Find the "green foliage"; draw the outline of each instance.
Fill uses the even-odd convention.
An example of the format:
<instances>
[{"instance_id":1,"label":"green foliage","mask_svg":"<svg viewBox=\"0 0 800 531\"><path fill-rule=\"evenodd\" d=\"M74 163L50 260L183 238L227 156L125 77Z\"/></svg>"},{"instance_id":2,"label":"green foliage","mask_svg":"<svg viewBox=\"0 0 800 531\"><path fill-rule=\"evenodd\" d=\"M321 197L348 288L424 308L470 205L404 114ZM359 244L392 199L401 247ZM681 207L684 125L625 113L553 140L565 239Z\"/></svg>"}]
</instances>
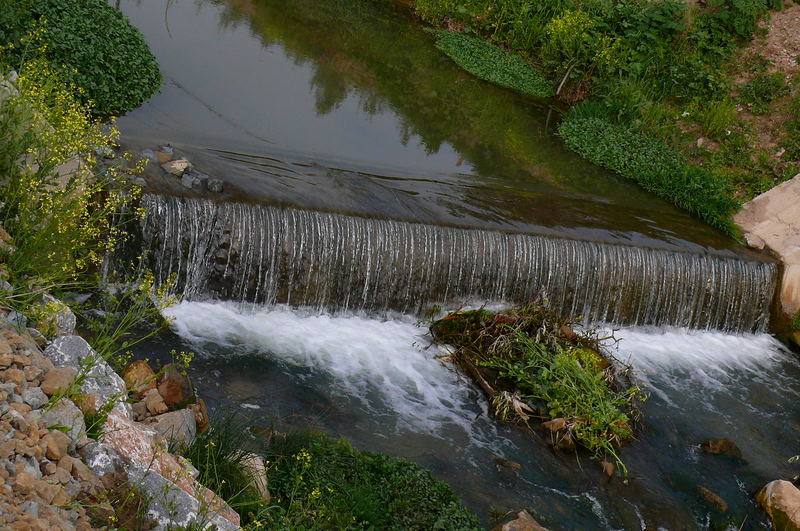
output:
<instances>
[{"instance_id":1,"label":"green foliage","mask_svg":"<svg viewBox=\"0 0 800 531\"><path fill-rule=\"evenodd\" d=\"M753 114L763 114L768 111L770 103L777 98L788 94L789 90L784 77L780 72L770 73L759 73L752 81L739 86L739 98L750 109Z\"/></svg>"},{"instance_id":2,"label":"green foliage","mask_svg":"<svg viewBox=\"0 0 800 531\"><path fill-rule=\"evenodd\" d=\"M482 310L453 313L431 324L431 331L437 342L449 344L457 348L451 359L489 395L495 414L502 420L514 420L527 425L536 410L544 418L563 418L563 430L599 458L610 455L625 469L615 450L624 442L634 437L629 414L635 411L634 403L646 397L638 387L618 388L616 367L603 355L599 342L591 331L581 335L572 331L570 320L560 317L547 307L545 302L538 302L527 306L497 314Z\"/></svg>"},{"instance_id":3,"label":"green foliage","mask_svg":"<svg viewBox=\"0 0 800 531\"><path fill-rule=\"evenodd\" d=\"M571 148L594 163L612 170L638 183L644 188L698 216L711 225L734 236L735 229L730 217L739 204L733 199L729 183L717 175L701 167L689 164L681 154L661 141L653 139L624 127L599 118L569 116L559 127L559 134Z\"/></svg>"},{"instance_id":4,"label":"green foliage","mask_svg":"<svg viewBox=\"0 0 800 531\"><path fill-rule=\"evenodd\" d=\"M270 529L370 529L437 530L467 531L481 529L476 518L462 506L451 488L418 465L382 454L358 451L344 441L332 439L322 434L301 432L273 438L269 450L271 491L280 508L275 514Z\"/></svg>"},{"instance_id":5,"label":"green foliage","mask_svg":"<svg viewBox=\"0 0 800 531\"><path fill-rule=\"evenodd\" d=\"M333 439L323 434L305 431L286 434L271 433L267 441L242 435L249 433L246 420L240 416L213 417L208 429L202 433L187 447L175 449L201 471L198 480L226 500L242 517L243 526L247 529L304 530L353 529L465 530L480 529L475 517L462 506L450 487L434 478L418 465L381 454L357 451L345 441ZM253 470L247 467L247 459L251 452L265 454L272 502L267 504L255 488Z\"/></svg>"},{"instance_id":6,"label":"green foliage","mask_svg":"<svg viewBox=\"0 0 800 531\"><path fill-rule=\"evenodd\" d=\"M161 78L157 63L140 32L127 21L120 11L110 6L103 0L8 0L0 15L0 42L12 44L7 51L9 61L16 67L25 60L26 49L22 38L35 27L41 26L46 30L43 36L47 58L53 68L58 71L64 80L80 88L80 97L83 103L90 105L94 113L101 116L119 115L137 107L159 89Z\"/></svg>"},{"instance_id":7,"label":"green foliage","mask_svg":"<svg viewBox=\"0 0 800 531\"><path fill-rule=\"evenodd\" d=\"M786 156L793 160L800 160L800 96L791 103L791 110L793 115L788 121L786 125L786 133L781 145L787 150Z\"/></svg>"},{"instance_id":8,"label":"green foliage","mask_svg":"<svg viewBox=\"0 0 800 531\"><path fill-rule=\"evenodd\" d=\"M552 87L539 71L519 56L505 51L498 47L479 38L461 33L449 31L438 31L436 45L462 67L472 74L480 78L534 97L551 97L554 92Z\"/></svg>"},{"instance_id":9,"label":"green foliage","mask_svg":"<svg viewBox=\"0 0 800 531\"><path fill-rule=\"evenodd\" d=\"M733 101L729 99L724 100L712 103L702 106L697 117L706 135L712 138L718 138L727 132L735 120L736 114L736 107Z\"/></svg>"}]
</instances>

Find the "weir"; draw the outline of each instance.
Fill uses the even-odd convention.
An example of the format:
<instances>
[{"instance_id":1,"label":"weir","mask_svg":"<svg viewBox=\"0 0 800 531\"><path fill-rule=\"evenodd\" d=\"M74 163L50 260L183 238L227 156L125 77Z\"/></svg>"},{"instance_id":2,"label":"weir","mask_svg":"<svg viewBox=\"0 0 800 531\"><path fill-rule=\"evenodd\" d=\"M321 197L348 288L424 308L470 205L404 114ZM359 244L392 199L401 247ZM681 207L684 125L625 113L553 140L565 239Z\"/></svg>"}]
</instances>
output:
<instances>
[{"instance_id":1,"label":"weir","mask_svg":"<svg viewBox=\"0 0 800 531\"><path fill-rule=\"evenodd\" d=\"M494 302L524 303L543 295L559 313L581 317L585 322L627 325L664 325L742 332L762 331L767 327L776 279L776 265L736 254L684 252L611 243L383 220L294 209L146 194L141 200L148 213L141 226L144 267L152 270L161 284L173 277L176 291L188 300L217 299L313 308L384 313L392 311L422 315L436 305Z\"/></svg>"}]
</instances>

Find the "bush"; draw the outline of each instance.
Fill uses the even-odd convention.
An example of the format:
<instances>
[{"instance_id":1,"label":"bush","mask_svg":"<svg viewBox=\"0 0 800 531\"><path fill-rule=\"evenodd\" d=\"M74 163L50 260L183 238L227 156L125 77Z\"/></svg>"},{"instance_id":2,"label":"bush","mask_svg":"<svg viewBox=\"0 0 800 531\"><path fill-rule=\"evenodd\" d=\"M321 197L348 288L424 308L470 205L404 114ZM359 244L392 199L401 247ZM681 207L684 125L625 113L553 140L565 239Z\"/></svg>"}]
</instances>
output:
<instances>
[{"instance_id":1,"label":"bush","mask_svg":"<svg viewBox=\"0 0 800 531\"><path fill-rule=\"evenodd\" d=\"M460 66L472 74L480 78L531 96L543 98L553 96L554 92L553 87L538 70L519 56L505 51L500 48L477 37L467 35L463 33L448 31L438 31L436 35L436 45L456 62Z\"/></svg>"},{"instance_id":2,"label":"bush","mask_svg":"<svg viewBox=\"0 0 800 531\"><path fill-rule=\"evenodd\" d=\"M736 235L736 230L730 217L739 205L734 199L729 184L722 178L701 167L688 164L682 155L662 142L599 118L583 118L570 115L560 124L558 133L572 149L592 162L609 169L637 182L644 188L684 209L696 214L705 221L731 235Z\"/></svg>"},{"instance_id":3,"label":"bush","mask_svg":"<svg viewBox=\"0 0 800 531\"><path fill-rule=\"evenodd\" d=\"M160 88L161 78L157 63L140 32L127 21L120 11L110 6L103 0L9 0L8 6L0 10L0 40L13 45L9 59L15 67L23 61L25 46L21 39L36 25L44 26L43 42L46 46L46 57L64 80L80 88L79 96L84 104L89 104L97 116L110 116L122 114L140 105Z\"/></svg>"}]
</instances>

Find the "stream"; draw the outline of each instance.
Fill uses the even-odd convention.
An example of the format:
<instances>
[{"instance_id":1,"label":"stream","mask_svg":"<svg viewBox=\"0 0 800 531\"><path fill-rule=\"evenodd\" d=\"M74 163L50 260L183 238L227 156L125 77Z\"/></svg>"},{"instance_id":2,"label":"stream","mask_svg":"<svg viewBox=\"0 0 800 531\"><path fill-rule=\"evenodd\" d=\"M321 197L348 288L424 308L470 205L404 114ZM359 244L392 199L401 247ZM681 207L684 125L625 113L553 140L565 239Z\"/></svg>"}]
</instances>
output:
<instances>
[{"instance_id":1,"label":"stream","mask_svg":"<svg viewBox=\"0 0 800 531\"><path fill-rule=\"evenodd\" d=\"M356 447L412 459L452 486L488 527L492 512L527 509L549 529L768 529L768 525L752 496L766 482L798 473L788 459L800 452L800 362L766 331L776 274L775 265L629 182L580 160L552 134L559 115L546 105L471 78L434 47L432 38L401 6L374 0L122 0L120 7L145 36L165 73L161 93L118 121L124 147L142 149L169 143L206 173L226 180L226 202L152 194L144 197L149 211L136 252L145 251L158 280L175 277L185 301L168 310L173 330L136 347L143 357L175 349L198 353L190 372L212 410L241 410L263 426L285 429L315 427L352 441ZM482 393L444 363L420 319L443 308L525 301L539 292L549 296L561 310L581 317L585 325L614 328L614 355L633 366L635 379L650 392L637 439L621 449L631 477L608 480L585 454L556 454L540 435L494 422ZM701 454L698 443L714 436L735 439L744 459ZM704 500L699 485L719 495L731 507L725 514ZM521 464L520 471L498 464L497 457Z\"/></svg>"}]
</instances>

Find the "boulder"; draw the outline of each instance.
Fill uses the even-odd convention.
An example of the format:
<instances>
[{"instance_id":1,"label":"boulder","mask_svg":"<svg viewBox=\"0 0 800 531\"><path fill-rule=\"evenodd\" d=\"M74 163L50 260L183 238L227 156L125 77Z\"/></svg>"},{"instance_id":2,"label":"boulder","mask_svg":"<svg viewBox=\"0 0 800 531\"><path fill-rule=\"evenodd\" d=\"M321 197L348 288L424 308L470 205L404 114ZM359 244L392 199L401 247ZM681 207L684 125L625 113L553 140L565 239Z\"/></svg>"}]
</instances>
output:
<instances>
[{"instance_id":1,"label":"boulder","mask_svg":"<svg viewBox=\"0 0 800 531\"><path fill-rule=\"evenodd\" d=\"M241 464L246 467L251 477L251 484L259 493L265 504L269 504L271 500L271 495L268 488L268 480L265 461L261 456L251 453L242 460Z\"/></svg>"},{"instance_id":2,"label":"boulder","mask_svg":"<svg viewBox=\"0 0 800 531\"><path fill-rule=\"evenodd\" d=\"M45 411L42 418L45 422L45 426L49 428L55 426L64 428L66 433L72 441L77 441L85 435L86 429L83 413L68 399L63 398L54 405L49 410Z\"/></svg>"},{"instance_id":3,"label":"boulder","mask_svg":"<svg viewBox=\"0 0 800 531\"><path fill-rule=\"evenodd\" d=\"M701 444L700 448L703 452L714 455L724 455L734 457L740 459L742 458L742 454L735 442L729 439L719 438L721 439L709 439Z\"/></svg>"},{"instance_id":4,"label":"boulder","mask_svg":"<svg viewBox=\"0 0 800 531\"><path fill-rule=\"evenodd\" d=\"M155 389L156 385L156 376L154 372L147 361L143 360L135 360L126 366L121 375L128 390L135 392L142 395L151 389Z\"/></svg>"},{"instance_id":5,"label":"boulder","mask_svg":"<svg viewBox=\"0 0 800 531\"><path fill-rule=\"evenodd\" d=\"M179 159L177 160L171 160L161 165L162 169L166 172L173 175L178 177L182 177L186 171L190 170L192 166L188 160L184 159Z\"/></svg>"},{"instance_id":6,"label":"boulder","mask_svg":"<svg viewBox=\"0 0 800 531\"><path fill-rule=\"evenodd\" d=\"M151 389L144 394L144 402L147 412L153 415L158 415L167 412L168 408L157 389Z\"/></svg>"},{"instance_id":7,"label":"boulder","mask_svg":"<svg viewBox=\"0 0 800 531\"><path fill-rule=\"evenodd\" d=\"M194 401L194 394L191 382L185 372L173 363L165 366L158 381L158 390L166 405L171 408L182 407Z\"/></svg>"},{"instance_id":8,"label":"boulder","mask_svg":"<svg viewBox=\"0 0 800 531\"><path fill-rule=\"evenodd\" d=\"M194 440L197 431L194 413L188 409L181 409L156 416L148 418L145 424L149 428L155 431L169 441L176 442L184 445L188 445Z\"/></svg>"},{"instance_id":9,"label":"boulder","mask_svg":"<svg viewBox=\"0 0 800 531\"><path fill-rule=\"evenodd\" d=\"M34 409L38 409L45 405L48 401L48 398L40 387L29 387L24 389L21 395L24 403L25 403Z\"/></svg>"},{"instance_id":10,"label":"boulder","mask_svg":"<svg viewBox=\"0 0 800 531\"><path fill-rule=\"evenodd\" d=\"M222 179L209 179L207 182L207 187L209 191L216 193L222 193L224 186Z\"/></svg>"},{"instance_id":11,"label":"boulder","mask_svg":"<svg viewBox=\"0 0 800 531\"><path fill-rule=\"evenodd\" d=\"M800 531L800 490L789 481L781 480L769 482L756 496L756 500L764 509L772 522L774 529L784 531Z\"/></svg>"},{"instance_id":12,"label":"boulder","mask_svg":"<svg viewBox=\"0 0 800 531\"><path fill-rule=\"evenodd\" d=\"M205 431L208 425L210 420L206 405L203 399L198 397L197 402L188 406L189 409L194 413L197 431L201 433Z\"/></svg>"},{"instance_id":13,"label":"boulder","mask_svg":"<svg viewBox=\"0 0 800 531\"><path fill-rule=\"evenodd\" d=\"M65 391L74 380L76 376L76 370L71 367L66 366L55 368L47 372L40 386L41 390L48 396L52 396L60 391Z\"/></svg>"},{"instance_id":14,"label":"boulder","mask_svg":"<svg viewBox=\"0 0 800 531\"><path fill-rule=\"evenodd\" d=\"M491 531L547 531L547 529L543 527L526 511L522 510L511 520L503 524L497 526Z\"/></svg>"},{"instance_id":15,"label":"boulder","mask_svg":"<svg viewBox=\"0 0 800 531\"><path fill-rule=\"evenodd\" d=\"M97 408L101 407L111 401L115 402L114 409L118 409L126 415L131 416L130 405L124 400L127 396L127 389L125 383L121 378L106 361L102 359L82 337L73 335L58 337L47 347L44 353L57 367L62 366L71 367L78 371L83 364L88 364L92 367L87 373L80 389L82 393L95 395L97 399Z\"/></svg>"}]
</instances>

